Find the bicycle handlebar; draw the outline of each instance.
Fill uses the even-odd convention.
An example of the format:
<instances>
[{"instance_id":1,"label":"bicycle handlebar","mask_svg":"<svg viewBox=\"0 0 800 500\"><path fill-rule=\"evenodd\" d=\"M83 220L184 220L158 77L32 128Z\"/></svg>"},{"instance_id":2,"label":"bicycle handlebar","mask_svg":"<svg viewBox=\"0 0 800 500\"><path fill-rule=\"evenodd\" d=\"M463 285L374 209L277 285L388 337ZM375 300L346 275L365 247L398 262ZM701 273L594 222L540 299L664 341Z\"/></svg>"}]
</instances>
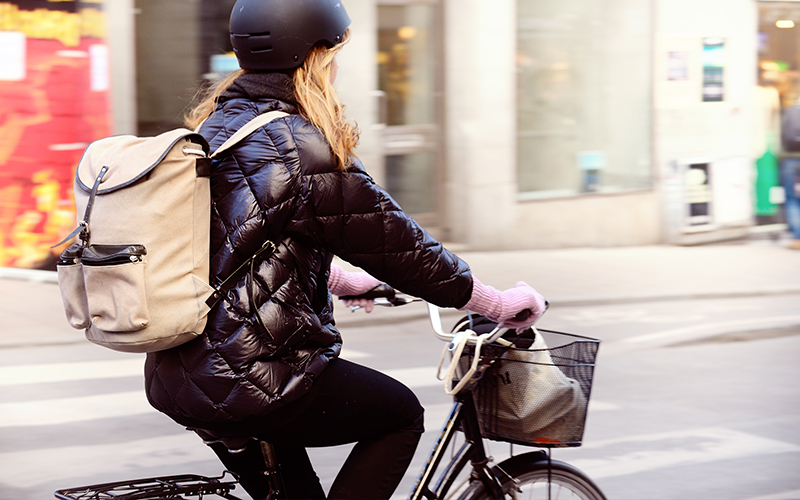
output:
<instances>
[{"instance_id":1,"label":"bicycle handlebar","mask_svg":"<svg viewBox=\"0 0 800 500\"><path fill-rule=\"evenodd\" d=\"M399 296L394 288L387 284L383 283L362 294L356 295L340 296L340 300L372 299L376 305L394 307L408 304L414 302L422 301L422 299ZM455 334L443 331L441 320L438 306L428 303L429 313L434 331L439 338L446 341L452 340ZM498 326L491 333L482 335L489 335L483 339L492 342L497 341L501 334L502 329ZM522 322L528 319L532 314L532 310L526 309L519 312L514 318L515 321ZM352 311L357 310L361 306L353 306Z\"/></svg>"},{"instance_id":2,"label":"bicycle handlebar","mask_svg":"<svg viewBox=\"0 0 800 500\"><path fill-rule=\"evenodd\" d=\"M506 347L511 347L515 344L501 337L507 331L498 324L493 330L487 333L479 334L469 329L455 332L446 332L443 327L439 307L431 303L427 303L432 329L438 338L450 344L443 350L438 369L437 377L445 382L445 392L452 395L461 391L478 369L482 344L497 343ZM398 296L396 291L390 285L381 284L364 294L338 297L343 300L373 299L376 305L394 307L423 300L416 298ZM465 373L457 373L459 360L467 344L474 346L472 363ZM521 322L531 317L532 311L526 309L515 315L514 320ZM451 356L451 360L444 376L442 376L442 368L448 351ZM457 374L459 379L457 383L453 385ZM359 306L353 306L352 311L358 310Z\"/></svg>"},{"instance_id":3,"label":"bicycle handlebar","mask_svg":"<svg viewBox=\"0 0 800 500\"><path fill-rule=\"evenodd\" d=\"M392 299L396 297L396 292L394 288L387 284L383 283L362 294L342 296L338 297L342 300L373 299L380 298Z\"/></svg>"},{"instance_id":4,"label":"bicycle handlebar","mask_svg":"<svg viewBox=\"0 0 800 500\"><path fill-rule=\"evenodd\" d=\"M387 284L383 283L363 294L342 296L338 297L342 300L372 299L376 305L389 306L398 306L421 300L408 297L398 296L394 288ZM357 305L353 310L359 309Z\"/></svg>"}]
</instances>

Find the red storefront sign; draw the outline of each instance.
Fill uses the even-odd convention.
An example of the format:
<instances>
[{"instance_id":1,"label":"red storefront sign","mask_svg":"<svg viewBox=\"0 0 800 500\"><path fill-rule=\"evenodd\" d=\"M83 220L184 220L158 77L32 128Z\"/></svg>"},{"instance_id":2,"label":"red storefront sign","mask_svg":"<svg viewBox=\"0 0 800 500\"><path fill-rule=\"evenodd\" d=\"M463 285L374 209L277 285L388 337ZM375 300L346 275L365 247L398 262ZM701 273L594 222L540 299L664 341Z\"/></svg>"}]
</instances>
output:
<instances>
[{"instance_id":1,"label":"red storefront sign","mask_svg":"<svg viewBox=\"0 0 800 500\"><path fill-rule=\"evenodd\" d=\"M51 269L62 248L49 249L74 228L76 219L72 191L74 171L85 146L91 141L110 134L109 95L109 56L105 38L105 20L100 3L68 1L18 0L9 2L0 1L0 266Z\"/></svg>"}]
</instances>

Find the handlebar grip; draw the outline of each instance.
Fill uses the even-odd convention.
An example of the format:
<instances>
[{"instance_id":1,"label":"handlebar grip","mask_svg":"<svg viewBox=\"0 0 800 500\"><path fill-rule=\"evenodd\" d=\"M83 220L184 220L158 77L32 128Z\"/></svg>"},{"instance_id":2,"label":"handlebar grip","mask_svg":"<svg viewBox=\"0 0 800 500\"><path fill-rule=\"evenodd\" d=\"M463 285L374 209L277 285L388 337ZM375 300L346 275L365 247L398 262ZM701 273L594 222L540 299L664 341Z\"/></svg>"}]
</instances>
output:
<instances>
[{"instance_id":1,"label":"handlebar grip","mask_svg":"<svg viewBox=\"0 0 800 500\"><path fill-rule=\"evenodd\" d=\"M532 314L531 310L527 309L524 309L518 313L514 316L514 320L518 322L523 322L527 320Z\"/></svg>"},{"instance_id":2,"label":"handlebar grip","mask_svg":"<svg viewBox=\"0 0 800 500\"><path fill-rule=\"evenodd\" d=\"M369 299L383 298L390 299L394 299L396 294L395 289L387 284L383 283L368 291L363 294L357 295L340 296L339 299L344 300Z\"/></svg>"},{"instance_id":3,"label":"handlebar grip","mask_svg":"<svg viewBox=\"0 0 800 500\"><path fill-rule=\"evenodd\" d=\"M514 320L520 322L526 321L534 313L529 309L524 309L518 313L514 316ZM549 307L550 305L548 301L545 301L545 312Z\"/></svg>"}]
</instances>

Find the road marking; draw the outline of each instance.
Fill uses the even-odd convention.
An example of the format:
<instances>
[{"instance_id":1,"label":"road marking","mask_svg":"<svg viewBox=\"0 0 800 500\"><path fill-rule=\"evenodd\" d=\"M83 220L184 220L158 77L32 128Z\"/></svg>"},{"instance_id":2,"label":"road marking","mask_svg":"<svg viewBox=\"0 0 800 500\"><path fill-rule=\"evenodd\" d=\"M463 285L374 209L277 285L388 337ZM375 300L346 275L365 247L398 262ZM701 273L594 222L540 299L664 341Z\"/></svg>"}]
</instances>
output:
<instances>
[{"instance_id":1,"label":"road marking","mask_svg":"<svg viewBox=\"0 0 800 500\"><path fill-rule=\"evenodd\" d=\"M137 356L136 358L115 360L66 363L56 363L17 365L0 366L0 386L22 385L29 384L58 382L139 376L143 377L143 358Z\"/></svg>"},{"instance_id":2,"label":"road marking","mask_svg":"<svg viewBox=\"0 0 800 500\"><path fill-rule=\"evenodd\" d=\"M444 387L444 382L437 378L437 367L431 366L427 367L423 367L383 370L379 370L383 373L401 382L405 385L411 388L416 388L438 386Z\"/></svg>"},{"instance_id":3,"label":"road marking","mask_svg":"<svg viewBox=\"0 0 800 500\"><path fill-rule=\"evenodd\" d=\"M800 490L796 490L792 491L783 492L764 496L755 497L747 500L795 500L800 499Z\"/></svg>"},{"instance_id":4,"label":"road marking","mask_svg":"<svg viewBox=\"0 0 800 500\"><path fill-rule=\"evenodd\" d=\"M611 403L590 399L588 406L588 412L609 411L619 410L621 407L618 405Z\"/></svg>"},{"instance_id":5,"label":"road marking","mask_svg":"<svg viewBox=\"0 0 800 500\"><path fill-rule=\"evenodd\" d=\"M214 466L219 463L214 452L192 433L187 431L178 434L145 439L94 445L90 444L44 449L35 449L0 453L0 462L3 466L6 484L13 484L15 488L26 488L62 479L94 477L95 482L117 480L131 476L131 470L145 468L160 469L159 474L185 473L187 464L192 464L193 473L205 473L197 468L197 464L206 461ZM222 469L221 463L209 473L218 474ZM74 480L60 487L75 487ZM98 480L98 471L102 472L104 479Z\"/></svg>"},{"instance_id":6,"label":"road marking","mask_svg":"<svg viewBox=\"0 0 800 500\"><path fill-rule=\"evenodd\" d=\"M620 343L631 344L665 341L673 342L687 340L735 331L744 331L755 328L762 329L796 324L800 323L800 315L789 315L767 318L760 318L742 319L684 327L628 338L620 341Z\"/></svg>"},{"instance_id":7,"label":"road marking","mask_svg":"<svg viewBox=\"0 0 800 500\"><path fill-rule=\"evenodd\" d=\"M147 402L143 390L96 395L31 401L0 403L0 427L55 425L149 413L155 411ZM121 360L0 366L0 386L7 386L85 380L143 376L143 360L139 357ZM437 378L437 366L382 370L385 374L401 382L410 388L443 387L444 383ZM590 411L605 411L619 409L617 405L592 400L590 404ZM369 354L351 351L347 354L352 357Z\"/></svg>"},{"instance_id":8,"label":"road marking","mask_svg":"<svg viewBox=\"0 0 800 500\"><path fill-rule=\"evenodd\" d=\"M143 390L96 395L18 402L0 403L0 427L58 425L107 418L123 417L148 413L157 411L149 405ZM132 361L115 362L64 363L53 371L36 375L36 370L47 365L29 365L3 368L16 368L16 374L33 373L24 383L63 380L84 380L92 378L107 378L115 376L141 375L141 360L137 360L136 373ZM432 386L442 384L435 377L435 367L386 370L385 373L413 388ZM108 369L104 371L94 370L100 368Z\"/></svg>"},{"instance_id":9,"label":"road marking","mask_svg":"<svg viewBox=\"0 0 800 500\"><path fill-rule=\"evenodd\" d=\"M64 363L53 363L0 366L0 386L7 386L98 379L143 376L143 359L137 357L133 359ZM443 382L436 380L436 367L427 367L387 370L383 372L405 383L411 387L421 387L437 385ZM366 358L371 356L361 351L347 350L344 354L350 359Z\"/></svg>"},{"instance_id":10,"label":"road marking","mask_svg":"<svg viewBox=\"0 0 800 500\"><path fill-rule=\"evenodd\" d=\"M149 405L143 390L79 397L51 399L35 401L0 403L0 428L7 427L58 425L106 418L123 417L149 413L157 411Z\"/></svg>"},{"instance_id":11,"label":"road marking","mask_svg":"<svg viewBox=\"0 0 800 500\"><path fill-rule=\"evenodd\" d=\"M368 353L361 351L354 350L346 347L343 347L341 352L340 357L351 360L356 359L360 359L372 357L372 355Z\"/></svg>"},{"instance_id":12,"label":"road marking","mask_svg":"<svg viewBox=\"0 0 800 500\"><path fill-rule=\"evenodd\" d=\"M138 356L130 359L61 363L50 363L0 366L0 386L5 386L98 379L143 376L144 359ZM368 353L352 350L345 350L343 354L349 359L358 359L371 357Z\"/></svg>"},{"instance_id":13,"label":"road marking","mask_svg":"<svg viewBox=\"0 0 800 500\"><path fill-rule=\"evenodd\" d=\"M592 441L584 444L584 449L594 449L601 448L604 458L570 460L572 464L585 472L593 479L628 475L656 469L771 454L800 452L800 447L792 444L724 428L700 428L661 433L630 436L600 441ZM631 443L636 444L637 451L630 452ZM623 451L615 453L615 449Z\"/></svg>"}]
</instances>

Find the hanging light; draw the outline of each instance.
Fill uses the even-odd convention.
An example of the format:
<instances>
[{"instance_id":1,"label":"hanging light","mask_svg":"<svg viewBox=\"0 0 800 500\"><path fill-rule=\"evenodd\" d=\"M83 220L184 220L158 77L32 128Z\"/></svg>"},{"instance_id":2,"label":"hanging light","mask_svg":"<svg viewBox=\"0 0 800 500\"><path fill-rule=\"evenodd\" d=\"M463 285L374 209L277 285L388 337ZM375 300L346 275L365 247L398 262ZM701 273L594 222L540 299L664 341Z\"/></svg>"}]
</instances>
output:
<instances>
[{"instance_id":1,"label":"hanging light","mask_svg":"<svg viewBox=\"0 0 800 500\"><path fill-rule=\"evenodd\" d=\"M787 29L794 28L795 24L793 20L790 20L782 19L775 22L777 28Z\"/></svg>"},{"instance_id":2,"label":"hanging light","mask_svg":"<svg viewBox=\"0 0 800 500\"><path fill-rule=\"evenodd\" d=\"M417 32L416 28L409 26L403 26L398 29L397 33L400 40L406 41L410 40L416 36Z\"/></svg>"}]
</instances>

